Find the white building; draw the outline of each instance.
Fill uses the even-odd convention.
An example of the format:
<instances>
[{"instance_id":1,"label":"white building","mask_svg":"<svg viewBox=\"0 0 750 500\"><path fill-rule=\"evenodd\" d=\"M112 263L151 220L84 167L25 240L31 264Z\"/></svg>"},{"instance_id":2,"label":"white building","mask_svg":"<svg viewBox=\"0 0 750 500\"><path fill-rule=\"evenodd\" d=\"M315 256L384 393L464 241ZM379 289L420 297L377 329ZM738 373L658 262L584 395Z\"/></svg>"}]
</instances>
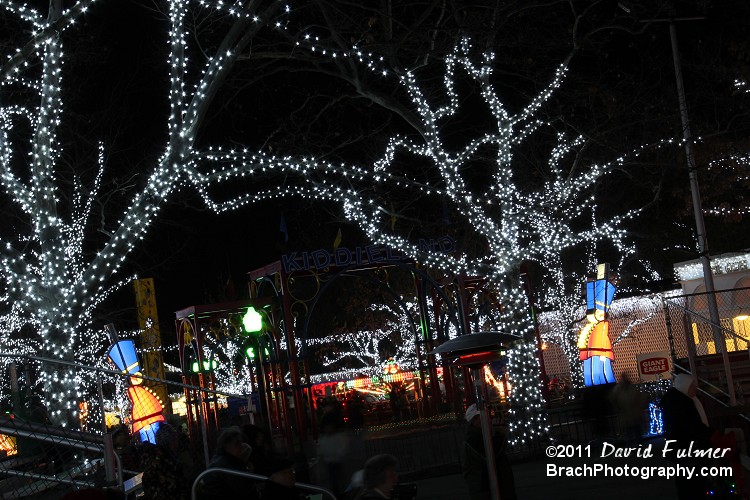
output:
<instances>
[{"instance_id":1,"label":"white building","mask_svg":"<svg viewBox=\"0 0 750 500\"><path fill-rule=\"evenodd\" d=\"M614 300L611 307L609 336L613 346L614 356L613 370L618 378L625 372L633 381L639 381L636 355L657 352L670 352L673 346L676 359L687 358L686 339L691 338L690 329L698 356L716 353L715 344L708 321L708 305L700 262L696 260L674 264L674 269L681 288L656 294ZM717 304L728 352L746 350L750 336L750 252L719 255L712 259ZM543 341L545 370L548 376L569 379L570 374L569 359L576 359L575 335L585 323L585 305L582 300L581 307L566 319L558 312L548 312L539 315L540 334ZM674 346L670 345L666 314L670 313L670 322ZM569 346L563 347L565 337ZM570 352L566 357L565 348Z\"/></svg>"}]
</instances>

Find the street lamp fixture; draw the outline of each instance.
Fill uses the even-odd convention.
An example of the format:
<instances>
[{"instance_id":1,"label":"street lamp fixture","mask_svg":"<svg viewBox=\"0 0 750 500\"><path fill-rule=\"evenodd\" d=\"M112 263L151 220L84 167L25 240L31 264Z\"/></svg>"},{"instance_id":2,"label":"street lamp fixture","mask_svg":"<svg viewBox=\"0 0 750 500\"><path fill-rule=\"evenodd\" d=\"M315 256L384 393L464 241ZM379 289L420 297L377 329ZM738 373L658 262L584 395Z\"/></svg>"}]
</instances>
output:
<instances>
[{"instance_id":1,"label":"street lamp fixture","mask_svg":"<svg viewBox=\"0 0 750 500\"><path fill-rule=\"evenodd\" d=\"M262 316L254 307L250 306L245 314L242 319L242 323L244 328L245 333L256 333L262 331L263 327Z\"/></svg>"}]
</instances>

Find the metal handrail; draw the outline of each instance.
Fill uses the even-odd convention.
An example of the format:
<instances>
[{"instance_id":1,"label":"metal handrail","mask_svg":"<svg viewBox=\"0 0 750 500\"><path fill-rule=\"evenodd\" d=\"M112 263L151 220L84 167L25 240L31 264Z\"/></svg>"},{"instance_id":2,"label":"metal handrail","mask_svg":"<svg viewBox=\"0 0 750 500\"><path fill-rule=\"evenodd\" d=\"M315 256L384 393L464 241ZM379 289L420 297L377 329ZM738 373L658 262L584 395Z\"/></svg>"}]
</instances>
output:
<instances>
[{"instance_id":1,"label":"metal handrail","mask_svg":"<svg viewBox=\"0 0 750 500\"><path fill-rule=\"evenodd\" d=\"M83 488L91 488L97 486L96 482L88 481L82 481L75 478L86 474L93 469L97 468L104 459L98 459L75 467L65 472L63 476L48 475L33 472L4 469L0 469L0 475L30 479L45 483L54 483L71 485L78 489ZM26 498L29 494L29 485L25 485L12 491L5 491L0 494L0 498ZM37 488L37 492L41 489L48 489L43 486Z\"/></svg>"},{"instance_id":2,"label":"metal handrail","mask_svg":"<svg viewBox=\"0 0 750 500\"><path fill-rule=\"evenodd\" d=\"M71 485L80 488L91 488L97 485L93 482L79 481L72 479L46 475L30 472L24 472L12 470L4 470L0 472L4 475L15 477L20 477L37 480ZM17 490L12 491L3 493L3 498L13 498L9 495L15 494Z\"/></svg>"},{"instance_id":3,"label":"metal handrail","mask_svg":"<svg viewBox=\"0 0 750 500\"><path fill-rule=\"evenodd\" d=\"M724 407L729 408L729 405L723 401L717 398L712 394L701 388L696 385L696 389L702 393L703 395L707 396ZM708 381L704 379L700 378L696 376L696 380L714 389L720 393L728 398L730 396L720 388L712 384ZM693 376L693 374L687 369L677 364L673 364L674 368L681 370L687 374ZM749 417L743 413L738 413L736 414L750 423L750 417Z\"/></svg>"},{"instance_id":4,"label":"metal handrail","mask_svg":"<svg viewBox=\"0 0 750 500\"><path fill-rule=\"evenodd\" d=\"M231 469L221 468L209 468L197 476L191 488L191 500L198 500L197 491L197 486L203 477L213 473L222 473L242 477L264 481L268 479L268 476L247 472L243 472ZM294 487L299 489L308 490L326 495L332 499L337 500L335 495L330 491L320 487L304 483L296 482Z\"/></svg>"},{"instance_id":5,"label":"metal handrail","mask_svg":"<svg viewBox=\"0 0 750 500\"><path fill-rule=\"evenodd\" d=\"M738 335L734 332L691 310L684 306L672 301L664 301L664 304L668 303L678 309L683 311L683 320L687 321L687 315L693 315L708 323L713 329L715 337L717 332L721 332L723 335L721 339L721 352L726 380L727 389L727 393L721 392L727 395L731 406L736 405L736 399L734 381L728 353L728 340L733 339L737 348L736 342L738 339L744 342L747 347L746 352L750 360L750 339ZM688 356L690 364L690 369L696 371L697 377L697 368L695 364L695 349L696 343L690 338L687 329L685 330L686 340L686 346L688 350ZM667 328L670 329L669 309L665 308L666 314ZM670 330L670 348L674 358L674 346ZM715 342L720 341L716 337ZM725 334L728 333L729 337Z\"/></svg>"},{"instance_id":6,"label":"metal handrail","mask_svg":"<svg viewBox=\"0 0 750 500\"><path fill-rule=\"evenodd\" d=\"M102 435L93 434L81 431L76 431L64 428L26 420L16 416L12 417L0 416L0 429L1 433L26 432L30 434L35 434L43 433L53 438L57 438L62 442L65 440L77 443L92 445L88 448L79 447L82 449L102 450L104 447L104 439Z\"/></svg>"},{"instance_id":7,"label":"metal handrail","mask_svg":"<svg viewBox=\"0 0 750 500\"><path fill-rule=\"evenodd\" d=\"M0 426L0 433L10 435L21 437L30 438L40 441L87 451L100 452L104 451L103 447L97 445L74 440L69 440L46 434L39 434L11 427Z\"/></svg>"}]
</instances>

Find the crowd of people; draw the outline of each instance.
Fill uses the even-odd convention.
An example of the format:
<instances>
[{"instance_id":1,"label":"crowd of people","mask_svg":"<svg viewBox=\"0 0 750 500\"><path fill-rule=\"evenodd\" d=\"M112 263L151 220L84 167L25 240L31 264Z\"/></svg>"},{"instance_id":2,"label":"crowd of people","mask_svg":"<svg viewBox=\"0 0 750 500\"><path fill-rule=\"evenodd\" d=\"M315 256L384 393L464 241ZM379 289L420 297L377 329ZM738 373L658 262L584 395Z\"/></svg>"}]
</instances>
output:
<instances>
[{"instance_id":1,"label":"crowd of people","mask_svg":"<svg viewBox=\"0 0 750 500\"><path fill-rule=\"evenodd\" d=\"M121 461L123 469L132 473L142 471L143 498L157 500L190 499L194 482L198 499L213 500L239 498L253 500L301 500L312 492L298 488L295 463L290 457L273 452L269 437L260 427L250 424L226 427L219 432L215 441L215 450L204 473L199 454L191 446L186 433L179 426L163 423L156 433L156 444L137 442L124 425L112 430L113 445ZM359 463L361 468L352 475L349 462L344 466L344 460L351 457L351 445L339 406L330 403L322 412L319 446L320 476L321 487L334 492L339 499L358 500L377 498L410 498L390 496L398 480L398 460L390 455L376 455ZM85 499L114 498L115 491L93 490L81 490L68 500Z\"/></svg>"},{"instance_id":2,"label":"crowd of people","mask_svg":"<svg viewBox=\"0 0 750 500\"><path fill-rule=\"evenodd\" d=\"M214 451L204 474L199 454L192 450L186 433L179 427L164 422L156 433L156 444L136 443L124 425L113 430L113 443L125 470L142 471L144 499L189 499L194 482L198 498L208 500L240 498L254 500L299 500L311 492L298 487L294 460L286 456L273 453L269 437L260 427L249 424L224 428L216 437ZM320 405L320 429L317 450L319 468L317 482L343 500L408 499L416 497L416 485L399 485L398 460L394 455L380 454L365 460L364 449L353 450L352 431L346 424L341 407L335 400L329 400ZM472 499L489 498L489 484L479 416L476 406L471 405L465 415L467 430L461 458L468 488ZM512 469L505 453L503 435L494 436L494 455L503 498L513 500L515 496ZM79 496L95 492L79 492L78 498L90 498Z\"/></svg>"},{"instance_id":3,"label":"crowd of people","mask_svg":"<svg viewBox=\"0 0 750 500\"><path fill-rule=\"evenodd\" d=\"M189 499L195 482L199 499L206 500L240 498L254 500L301 500L311 492L298 486L295 462L289 457L273 453L269 437L260 427L250 424L226 427L218 435L208 469L197 482L203 463L197 464L189 450L187 435L180 429L166 423L156 432L156 445L141 444L136 454L127 427L123 426L113 431L113 443L125 470L143 470L142 483L146 499ZM376 455L365 461L364 449L353 450L352 430L345 420L341 406L334 398L318 405L320 426L317 446L318 482L342 500L403 499L414 498L415 490L399 484L399 459L387 454ZM474 403L465 412L466 433L460 451L460 460L469 500L487 500L491 498L492 483L496 484L503 500L517 499L514 475L507 453L503 424L493 425L489 442L483 434L481 412ZM734 490L742 492L742 476L733 436L710 427L705 411L696 394L696 382L687 374L676 375L672 386L658 402L663 412L664 438L675 441L674 449L687 448L692 444L695 448L727 448L733 450L724 460L736 469ZM635 444L642 439L642 415L647 399L626 376L621 376L619 383L609 388L606 399L619 416L621 440L627 444ZM720 491L718 485L696 474L693 478L676 477L676 485L680 500L704 499L706 490ZM703 457L681 457L674 454L666 459L685 466L712 465ZM494 470L488 466L489 457L485 445L492 442ZM80 496L75 498L122 498L109 491L108 496ZM306 468L310 462L305 459L302 465Z\"/></svg>"},{"instance_id":4,"label":"crowd of people","mask_svg":"<svg viewBox=\"0 0 750 500\"><path fill-rule=\"evenodd\" d=\"M243 426L233 426L223 429L216 438L215 452L208 465L208 469L220 469L224 471L206 475L197 485L198 497L206 500L233 498L266 499L293 499L302 498L294 488L294 468L292 460L270 454L267 436L263 430L255 425L248 424ZM179 499L190 498L192 485L202 468L191 451L187 435L176 427L165 422L156 433L156 445L146 443L134 444L125 426L113 431L113 443L125 470L143 471L142 482L145 499ZM231 474L231 471L266 476L267 480L258 480L238 474Z\"/></svg>"},{"instance_id":5,"label":"crowd of people","mask_svg":"<svg viewBox=\"0 0 750 500\"><path fill-rule=\"evenodd\" d=\"M316 422L321 425L321 418L333 409L343 417L347 427L353 430L364 428L369 425L379 425L391 422L403 422L414 418L418 415L414 393L414 389L399 382L392 382L381 386L377 395L363 393L354 389L331 391L325 396L319 389L315 393ZM313 422L307 414L308 426ZM304 412L308 413L307 405Z\"/></svg>"}]
</instances>

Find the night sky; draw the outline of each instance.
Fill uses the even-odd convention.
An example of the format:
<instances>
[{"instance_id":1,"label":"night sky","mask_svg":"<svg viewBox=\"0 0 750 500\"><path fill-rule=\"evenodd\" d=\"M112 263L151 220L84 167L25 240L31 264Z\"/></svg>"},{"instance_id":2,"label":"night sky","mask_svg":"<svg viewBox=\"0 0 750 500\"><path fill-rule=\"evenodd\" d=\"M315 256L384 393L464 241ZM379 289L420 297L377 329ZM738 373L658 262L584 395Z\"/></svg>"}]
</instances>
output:
<instances>
[{"instance_id":1,"label":"night sky","mask_svg":"<svg viewBox=\"0 0 750 500\"><path fill-rule=\"evenodd\" d=\"M365 243L362 233L342 221L338 207L292 200L269 202L218 216L207 212L193 193L185 191L176 196L129 261L130 271L155 279L162 332L166 342L173 337L173 312L186 306L224 299L225 285L231 277L237 298L247 296L245 273L274 261L290 251L330 248L339 228L344 232L343 247ZM89 141L103 140L108 147L111 185L137 189L139 177L153 165L165 144L167 107L166 20L149 2L121 2L97 1L79 36L73 37L66 47L76 56L67 65L71 119L90 135ZM324 132L330 144L344 144L362 129L381 127L378 137L363 138L337 153L339 158L369 160L394 130L402 130L404 123L354 98L314 121L317 111L351 90L339 80L311 71L311 64L266 67L269 77L253 82L253 66L241 61L225 91L217 97L198 140L200 144L239 144L291 153L325 151ZM570 125L601 138L602 151L654 138L654 129L675 137L680 132L666 26L655 25L636 34L616 29L599 36L572 61L570 84L561 90L560 110L570 110ZM697 134L734 131L719 142L725 145L747 133L747 97L735 96L732 110L723 104L731 77L750 76L750 52L741 26L748 26L747 9L698 1L700 13L708 13L706 22L680 26L687 89ZM645 172L652 174L670 163L673 170L664 183L659 199L633 227L633 233L645 247L643 258L663 254L665 270L675 261L693 259L687 180L679 150L669 157L646 157ZM567 31L553 11L531 20L531 14L517 18L529 24L509 26L498 38L499 72L520 103L534 86L533 79L548 75L566 51L554 37ZM617 210L629 203L642 203L659 190L658 177L638 178L626 173L619 178L635 187L622 190L620 182L602 188ZM707 220L713 253L748 247L744 221ZM125 326L130 315L135 323L130 290L121 290L105 308L118 309L118 315L102 314L102 318L116 317ZM624 21L614 2L603 2L611 19L593 19L590 25L615 20L631 27L640 25L632 19ZM460 139L462 131L482 121L477 117L451 123L451 137ZM282 212L290 232L289 242L279 230ZM676 243L687 250L662 252L663 247ZM88 142L73 153L86 157ZM706 198L711 201L722 195L712 193L709 183ZM699 148L701 160L712 151ZM378 27L363 21L374 32ZM748 143L735 141L740 149Z\"/></svg>"}]
</instances>

